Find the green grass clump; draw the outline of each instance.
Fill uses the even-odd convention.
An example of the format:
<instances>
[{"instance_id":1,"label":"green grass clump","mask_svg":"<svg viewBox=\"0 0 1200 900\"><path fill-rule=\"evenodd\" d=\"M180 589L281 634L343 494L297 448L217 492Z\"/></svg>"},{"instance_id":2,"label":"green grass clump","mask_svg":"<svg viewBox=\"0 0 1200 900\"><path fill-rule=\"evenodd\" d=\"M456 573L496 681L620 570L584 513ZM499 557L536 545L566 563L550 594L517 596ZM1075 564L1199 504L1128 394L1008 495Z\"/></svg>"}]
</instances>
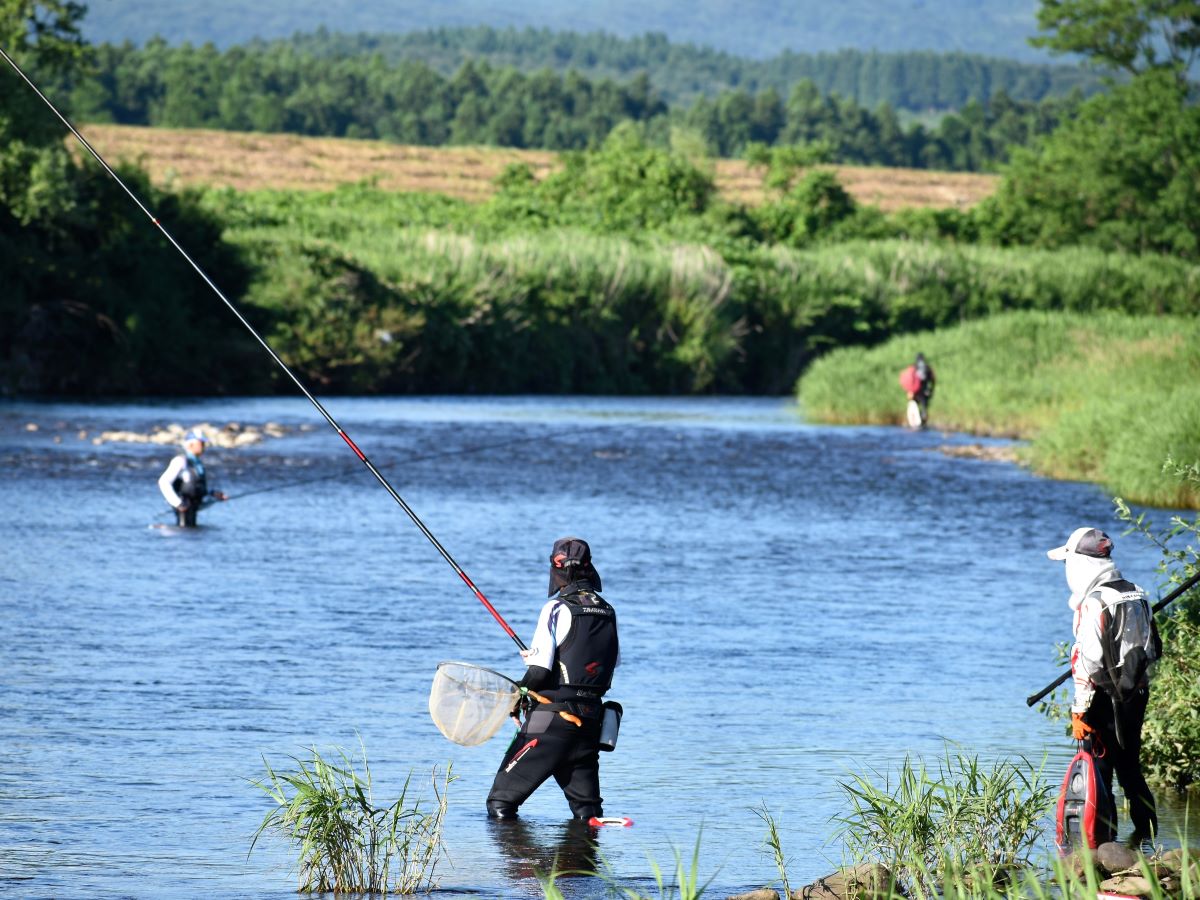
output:
<instances>
[{"instance_id":1,"label":"green grass clump","mask_svg":"<svg viewBox=\"0 0 1200 900\"><path fill-rule=\"evenodd\" d=\"M1029 854L1041 836L1043 820L1055 794L1040 772L1003 759L985 767L977 757L948 750L935 771L906 757L895 776L884 776L881 784L861 774L840 785L850 810L838 818L847 850L855 859L883 863L899 883L934 894L939 886L957 879L989 884L1029 863Z\"/></svg>"},{"instance_id":2,"label":"green grass clump","mask_svg":"<svg viewBox=\"0 0 1200 900\"><path fill-rule=\"evenodd\" d=\"M798 396L809 419L838 423L900 424L904 410L904 396L897 382L898 373L921 350L936 369L937 389L929 412L932 427L1031 439L1025 456L1038 473L1060 478L1095 481L1133 502L1184 507L1200 503L1198 485L1182 482L1163 470L1165 460L1200 461L1200 321L1193 318L1131 315L1112 312L1076 313L1030 311L1002 314L948 328L899 336L875 348L843 348L818 360L798 383Z\"/></svg>"},{"instance_id":3,"label":"green grass clump","mask_svg":"<svg viewBox=\"0 0 1200 900\"><path fill-rule=\"evenodd\" d=\"M354 761L339 748L336 761L327 760L314 747L308 760L293 758L299 769L291 773L278 771L265 761L267 777L255 783L275 802L255 834L251 850L265 831L278 833L295 845L299 853L298 867L300 892L357 892L409 894L433 888L435 869L442 853L442 828L447 806L447 788L454 777L448 767L445 773L433 772L434 800L429 809L422 809L422 800L409 798L411 776L405 782L399 798L388 807L374 805L371 774L363 748L361 776L355 769Z\"/></svg>"}]
</instances>

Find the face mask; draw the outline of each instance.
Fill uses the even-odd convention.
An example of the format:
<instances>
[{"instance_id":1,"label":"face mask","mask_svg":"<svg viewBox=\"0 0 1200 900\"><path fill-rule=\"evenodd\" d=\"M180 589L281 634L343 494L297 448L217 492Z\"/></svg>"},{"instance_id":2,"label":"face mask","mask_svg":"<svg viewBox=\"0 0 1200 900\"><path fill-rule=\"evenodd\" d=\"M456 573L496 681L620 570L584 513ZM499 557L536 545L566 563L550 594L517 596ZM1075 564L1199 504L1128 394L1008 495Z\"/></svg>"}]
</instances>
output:
<instances>
[{"instance_id":1,"label":"face mask","mask_svg":"<svg viewBox=\"0 0 1200 900\"><path fill-rule=\"evenodd\" d=\"M1072 593L1068 603L1072 609L1077 609L1088 595L1100 585L1121 577L1112 559L1092 557L1076 553L1069 553L1065 561L1065 572L1068 585Z\"/></svg>"}]
</instances>

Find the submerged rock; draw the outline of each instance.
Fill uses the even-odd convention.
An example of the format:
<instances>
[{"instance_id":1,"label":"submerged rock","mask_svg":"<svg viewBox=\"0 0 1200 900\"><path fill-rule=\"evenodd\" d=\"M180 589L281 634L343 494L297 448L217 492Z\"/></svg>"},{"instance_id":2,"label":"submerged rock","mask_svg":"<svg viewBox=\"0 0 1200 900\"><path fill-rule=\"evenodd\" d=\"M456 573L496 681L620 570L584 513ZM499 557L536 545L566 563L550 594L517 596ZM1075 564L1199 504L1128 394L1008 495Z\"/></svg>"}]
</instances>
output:
<instances>
[{"instance_id":1,"label":"submerged rock","mask_svg":"<svg viewBox=\"0 0 1200 900\"><path fill-rule=\"evenodd\" d=\"M726 900L780 900L780 895L775 889L763 888L729 896Z\"/></svg>"},{"instance_id":2,"label":"submerged rock","mask_svg":"<svg viewBox=\"0 0 1200 900\"><path fill-rule=\"evenodd\" d=\"M993 461L1019 463L1020 459L1015 446L985 445L978 443L961 445L943 445L937 448L942 453L949 456Z\"/></svg>"}]
</instances>

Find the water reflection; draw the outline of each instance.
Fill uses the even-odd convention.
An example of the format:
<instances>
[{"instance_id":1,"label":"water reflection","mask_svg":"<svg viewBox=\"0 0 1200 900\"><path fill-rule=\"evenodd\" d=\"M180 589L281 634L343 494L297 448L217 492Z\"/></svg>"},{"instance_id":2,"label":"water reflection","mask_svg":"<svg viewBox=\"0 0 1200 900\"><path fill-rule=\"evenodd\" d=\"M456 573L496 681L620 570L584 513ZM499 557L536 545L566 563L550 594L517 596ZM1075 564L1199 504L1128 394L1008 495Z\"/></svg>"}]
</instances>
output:
<instances>
[{"instance_id":1,"label":"water reflection","mask_svg":"<svg viewBox=\"0 0 1200 900\"><path fill-rule=\"evenodd\" d=\"M489 820L488 831L499 852L506 876L514 882L546 876L553 872L561 880L577 878L596 872L598 867L597 829L582 821L572 820L559 824L543 824L532 826L520 818L507 820Z\"/></svg>"}]
</instances>

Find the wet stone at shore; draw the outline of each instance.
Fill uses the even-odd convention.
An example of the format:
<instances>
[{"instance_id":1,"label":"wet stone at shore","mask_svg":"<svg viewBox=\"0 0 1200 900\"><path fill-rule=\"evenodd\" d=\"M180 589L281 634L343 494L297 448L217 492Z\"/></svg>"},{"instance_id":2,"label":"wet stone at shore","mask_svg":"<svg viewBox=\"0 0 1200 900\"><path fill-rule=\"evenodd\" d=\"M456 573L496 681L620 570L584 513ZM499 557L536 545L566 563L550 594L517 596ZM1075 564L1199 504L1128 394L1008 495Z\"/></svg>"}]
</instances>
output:
<instances>
[{"instance_id":1,"label":"wet stone at shore","mask_svg":"<svg viewBox=\"0 0 1200 900\"><path fill-rule=\"evenodd\" d=\"M1170 898L1184 897L1184 884L1193 886L1200 882L1200 848L1178 848L1159 854L1145 855L1113 841L1100 845L1093 854L1073 853L1069 861L1071 870L1076 877L1084 879L1089 868L1094 868L1097 875L1103 879L1100 885L1102 891L1135 897L1165 896Z\"/></svg>"},{"instance_id":2,"label":"wet stone at shore","mask_svg":"<svg viewBox=\"0 0 1200 900\"><path fill-rule=\"evenodd\" d=\"M863 863L858 865L842 868L803 887L792 890L787 900L877 900L892 896L893 875L887 867L877 863ZM781 900L780 892L772 888L763 888L731 896L727 900Z\"/></svg>"}]
</instances>

